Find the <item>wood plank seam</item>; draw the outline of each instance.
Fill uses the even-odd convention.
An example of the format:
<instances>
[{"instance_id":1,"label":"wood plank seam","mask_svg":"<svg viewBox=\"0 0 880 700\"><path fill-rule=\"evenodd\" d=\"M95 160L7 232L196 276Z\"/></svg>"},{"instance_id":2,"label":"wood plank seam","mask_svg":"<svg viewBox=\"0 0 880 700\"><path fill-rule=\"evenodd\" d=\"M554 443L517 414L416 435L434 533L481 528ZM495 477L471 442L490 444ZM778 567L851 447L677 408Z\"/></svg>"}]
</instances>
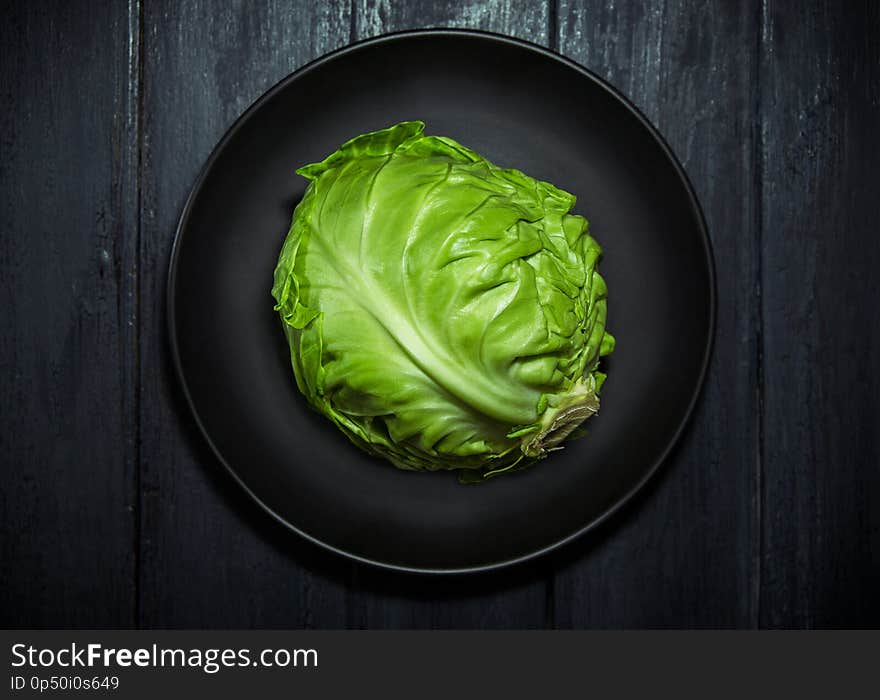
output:
<instances>
[{"instance_id":1,"label":"wood plank seam","mask_svg":"<svg viewBox=\"0 0 880 700\"><path fill-rule=\"evenodd\" d=\"M141 389L142 345L140 341L140 308L142 290L139 260L142 252L143 202L142 196L144 176L144 17L143 0L130 0L129 5L129 75L133 77L133 86L136 109L135 115L136 127L136 173L135 184L136 188L135 265L134 271L135 301L133 312L135 343L133 350L134 376L133 388L135 409L134 422L134 496L133 501L134 521L133 612L133 624L137 629L142 627L141 594L142 495L141 482L142 460L141 403L142 393Z\"/></svg>"},{"instance_id":2,"label":"wood plank seam","mask_svg":"<svg viewBox=\"0 0 880 700\"><path fill-rule=\"evenodd\" d=\"M754 532L752 545L752 584L750 594L752 598L750 627L760 628L764 525L763 518L764 495L763 491L764 439L764 353L763 276L763 206L765 163L765 123L763 109L761 74L767 35L767 0L761 0L756 9L756 55L755 66L753 155L754 169L753 195L754 199L753 244L752 256L754 267L754 287L753 336L755 344L755 369L756 375L755 398L755 465L753 503Z\"/></svg>"}]
</instances>

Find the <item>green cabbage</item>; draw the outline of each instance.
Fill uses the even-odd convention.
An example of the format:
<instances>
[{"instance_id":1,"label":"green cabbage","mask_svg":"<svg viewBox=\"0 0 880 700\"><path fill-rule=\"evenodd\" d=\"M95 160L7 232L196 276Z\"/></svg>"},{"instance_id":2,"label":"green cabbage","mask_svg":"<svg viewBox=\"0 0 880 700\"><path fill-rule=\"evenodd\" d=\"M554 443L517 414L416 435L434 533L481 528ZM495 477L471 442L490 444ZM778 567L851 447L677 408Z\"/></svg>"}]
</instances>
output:
<instances>
[{"instance_id":1,"label":"green cabbage","mask_svg":"<svg viewBox=\"0 0 880 700\"><path fill-rule=\"evenodd\" d=\"M412 121L353 138L324 160L296 171L311 182L296 210L275 271L273 291L289 345L297 385L312 407L332 420L356 445L407 470L459 469L464 481L478 480L529 463L551 451L599 407L598 393L605 376L597 370L600 357L612 352L615 339L605 331L607 288L596 267L602 253L583 217L569 214L576 197L516 170L500 168L449 138L423 135L424 123Z\"/></svg>"}]
</instances>

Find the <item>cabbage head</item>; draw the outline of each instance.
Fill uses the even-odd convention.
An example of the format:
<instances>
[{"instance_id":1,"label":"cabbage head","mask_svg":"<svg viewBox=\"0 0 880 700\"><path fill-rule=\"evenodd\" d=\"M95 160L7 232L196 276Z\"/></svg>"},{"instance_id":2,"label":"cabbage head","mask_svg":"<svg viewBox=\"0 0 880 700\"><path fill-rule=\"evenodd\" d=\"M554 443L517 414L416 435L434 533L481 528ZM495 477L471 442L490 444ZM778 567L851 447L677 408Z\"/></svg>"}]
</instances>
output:
<instances>
[{"instance_id":1,"label":"cabbage head","mask_svg":"<svg viewBox=\"0 0 880 700\"><path fill-rule=\"evenodd\" d=\"M477 481L545 457L600 407L598 393L605 376L597 370L600 358L613 350L614 338L605 331L607 287L596 268L602 253L582 216L570 214L575 196L517 170L500 168L450 138L424 135L424 123L413 120L351 139L325 159L296 171L311 182L296 210L275 271L272 291L288 342L297 385L312 407L335 423L356 445L407 470L457 469L463 481Z\"/></svg>"}]
</instances>

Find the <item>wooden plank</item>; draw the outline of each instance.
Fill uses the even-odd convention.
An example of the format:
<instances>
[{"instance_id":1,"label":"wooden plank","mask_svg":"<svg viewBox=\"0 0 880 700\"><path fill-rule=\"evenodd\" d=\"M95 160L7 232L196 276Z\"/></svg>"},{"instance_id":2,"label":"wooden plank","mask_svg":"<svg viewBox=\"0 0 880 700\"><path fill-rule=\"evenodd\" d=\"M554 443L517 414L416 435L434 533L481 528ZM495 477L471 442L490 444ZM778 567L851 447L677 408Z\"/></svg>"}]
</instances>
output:
<instances>
[{"instance_id":1,"label":"wooden plank","mask_svg":"<svg viewBox=\"0 0 880 700\"><path fill-rule=\"evenodd\" d=\"M551 0L539 0L525 3L512 0L469 0L462 2L451 0L408 2L395 2L391 0L353 0L353 39L362 39L395 31L439 27L477 29L510 35L548 46L551 40L550 22Z\"/></svg>"},{"instance_id":2,"label":"wooden plank","mask_svg":"<svg viewBox=\"0 0 880 700\"><path fill-rule=\"evenodd\" d=\"M755 504L760 413L757 334L759 305L756 293L758 204L755 192L754 117L757 31L757 12L746 4L715 1L697 5L681 1L616 4L602 0L561 0L558 15L559 50L619 87L657 125L685 166L704 209L717 261L717 333L710 373L694 418L675 452L643 494L597 532L563 553L555 585L555 624L560 627L740 627L757 624L756 542L760 516Z\"/></svg>"},{"instance_id":3,"label":"wooden plank","mask_svg":"<svg viewBox=\"0 0 880 700\"><path fill-rule=\"evenodd\" d=\"M880 12L876 3L840 4L819 0L794 4L770 0L764 4L761 53L763 289L766 435L761 624L772 627L877 627L880 623L880 331L880 237L876 234L880 213L880 135Z\"/></svg>"},{"instance_id":4,"label":"wooden plank","mask_svg":"<svg viewBox=\"0 0 880 700\"><path fill-rule=\"evenodd\" d=\"M366 567L356 567L352 577L348 602L347 627L355 629L539 629L547 626L550 603L546 562L488 573L455 577L441 576L436 577L393 574Z\"/></svg>"},{"instance_id":5,"label":"wooden plank","mask_svg":"<svg viewBox=\"0 0 880 700\"><path fill-rule=\"evenodd\" d=\"M345 574L345 566L293 536L258 509L222 469L202 439L188 411L170 365L164 312L166 271L176 221L201 165L231 122L268 87L305 62L348 41L350 20L348 4L268 1L207 4L200 2L144 3L144 121L141 267L142 271L141 454L142 517L140 623L148 627L341 627L346 619L344 587L333 582Z\"/></svg>"},{"instance_id":6,"label":"wooden plank","mask_svg":"<svg viewBox=\"0 0 880 700\"><path fill-rule=\"evenodd\" d=\"M66 4L7 3L0 26L0 168L0 304L4 326L0 338L0 462L4 467L0 491L0 627L118 627L132 624L134 611L134 418L136 187L134 178L136 146L135 70L136 62L136 15L122 2L101 7Z\"/></svg>"},{"instance_id":7,"label":"wooden plank","mask_svg":"<svg viewBox=\"0 0 880 700\"><path fill-rule=\"evenodd\" d=\"M398 575L358 566L354 568L350 586L347 625L357 628L541 628L548 622L547 562L540 562L536 565L488 575L459 578L435 578ZM361 39L389 32L417 28L440 26L489 30L516 36L546 45L549 40L549 4L545 2L520 3L509 0L492 0L488 2L391 3L354 0L353 39Z\"/></svg>"}]
</instances>

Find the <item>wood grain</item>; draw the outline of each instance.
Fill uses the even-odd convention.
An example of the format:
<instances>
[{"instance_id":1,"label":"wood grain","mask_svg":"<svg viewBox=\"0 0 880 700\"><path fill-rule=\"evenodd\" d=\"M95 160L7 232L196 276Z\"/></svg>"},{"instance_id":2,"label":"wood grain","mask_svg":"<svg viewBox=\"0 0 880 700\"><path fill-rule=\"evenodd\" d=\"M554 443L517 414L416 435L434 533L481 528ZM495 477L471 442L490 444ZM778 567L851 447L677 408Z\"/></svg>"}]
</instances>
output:
<instances>
[{"instance_id":1,"label":"wood grain","mask_svg":"<svg viewBox=\"0 0 880 700\"><path fill-rule=\"evenodd\" d=\"M581 62L627 94L662 132L683 164L703 206L717 263L717 340L706 384L692 423L674 453L643 494L596 533L565 551L555 582L555 624L560 627L742 627L756 624L757 570L754 549L759 526L755 498L760 413L757 365L756 229L757 207L754 167L755 48L758 40L757 14L744 3L709 2L698 5L686 2L613 3L565 0L560 4L558 33L561 52Z\"/></svg>"},{"instance_id":2,"label":"wood grain","mask_svg":"<svg viewBox=\"0 0 880 700\"><path fill-rule=\"evenodd\" d=\"M0 333L0 462L4 466L0 493L0 627L116 627L134 624L134 442L134 328L136 110L130 88L133 65L128 9L124 3L78 8L64 4L20 3L5 6L0 24L0 157L0 307L5 332Z\"/></svg>"},{"instance_id":3,"label":"wood grain","mask_svg":"<svg viewBox=\"0 0 880 700\"><path fill-rule=\"evenodd\" d=\"M345 593L339 584L317 572L323 565L343 576L347 565L313 550L259 510L225 472L206 446L188 412L169 361L165 311L166 270L176 223L188 192L208 154L233 120L266 89L303 63L348 41L350 30L349 6L306 2L241 2L207 6L199 2L145 2L143 17L143 104L144 114L141 221L141 471L140 624L149 627L339 627L345 624Z\"/></svg>"},{"instance_id":4,"label":"wood grain","mask_svg":"<svg viewBox=\"0 0 880 700\"><path fill-rule=\"evenodd\" d=\"M362 39L394 31L436 27L448 27L492 31L517 37L548 46L551 39L551 24L549 19L552 3L548 0L533 0L529 2L517 2L513 0L442 0L438 2L396 2L392 0L353 0L353 39Z\"/></svg>"},{"instance_id":5,"label":"wood grain","mask_svg":"<svg viewBox=\"0 0 880 700\"><path fill-rule=\"evenodd\" d=\"M764 377L766 385L763 512L761 624L770 627L877 627L880 623L880 339L880 237L876 234L880 213L880 136L880 11L875 3L853 3L845 12L827 2L785 3L770 1L763 6L761 58L761 132Z\"/></svg>"}]
</instances>

